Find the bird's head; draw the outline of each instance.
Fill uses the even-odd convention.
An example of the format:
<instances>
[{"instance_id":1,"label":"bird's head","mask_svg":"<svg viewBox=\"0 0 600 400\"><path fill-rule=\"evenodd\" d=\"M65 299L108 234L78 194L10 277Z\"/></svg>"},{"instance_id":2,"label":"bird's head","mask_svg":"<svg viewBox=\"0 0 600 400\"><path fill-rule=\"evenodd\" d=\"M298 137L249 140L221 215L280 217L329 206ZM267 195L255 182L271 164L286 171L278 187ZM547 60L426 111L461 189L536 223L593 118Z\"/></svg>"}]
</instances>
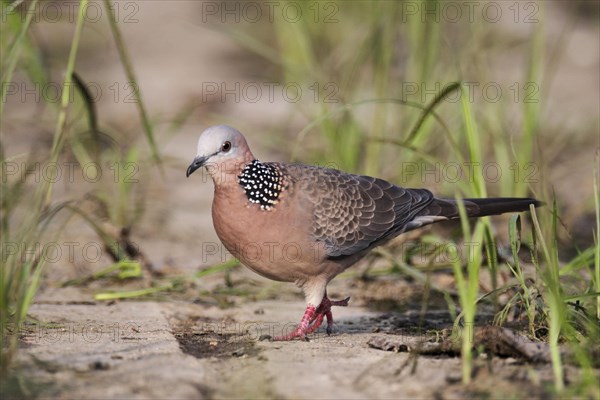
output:
<instances>
[{"instance_id":1,"label":"bird's head","mask_svg":"<svg viewBox=\"0 0 600 400\"><path fill-rule=\"evenodd\" d=\"M237 176L238 172L248 163L255 158L252 154L243 135L234 128L224 125L216 125L208 128L201 133L198 141L197 154L193 161L187 169L186 176L188 177L196 170L204 166L213 179L216 184L220 184L229 175L233 175Z\"/></svg>"}]
</instances>

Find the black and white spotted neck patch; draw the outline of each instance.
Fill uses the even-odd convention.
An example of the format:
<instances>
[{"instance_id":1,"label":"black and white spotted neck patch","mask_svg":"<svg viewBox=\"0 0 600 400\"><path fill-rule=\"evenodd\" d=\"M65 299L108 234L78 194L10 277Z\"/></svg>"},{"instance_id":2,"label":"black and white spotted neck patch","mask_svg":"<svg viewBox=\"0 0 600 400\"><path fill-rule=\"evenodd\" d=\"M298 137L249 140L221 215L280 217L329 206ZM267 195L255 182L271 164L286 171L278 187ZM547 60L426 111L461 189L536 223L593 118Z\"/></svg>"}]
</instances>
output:
<instances>
[{"instance_id":1,"label":"black and white spotted neck patch","mask_svg":"<svg viewBox=\"0 0 600 400\"><path fill-rule=\"evenodd\" d=\"M248 199L251 203L260 204L261 210L270 210L278 203L278 199L281 193L286 189L285 184L285 178L284 174L276 165L263 163L258 160L254 160L246 165L242 172L238 177L239 183L243 188Z\"/></svg>"}]
</instances>

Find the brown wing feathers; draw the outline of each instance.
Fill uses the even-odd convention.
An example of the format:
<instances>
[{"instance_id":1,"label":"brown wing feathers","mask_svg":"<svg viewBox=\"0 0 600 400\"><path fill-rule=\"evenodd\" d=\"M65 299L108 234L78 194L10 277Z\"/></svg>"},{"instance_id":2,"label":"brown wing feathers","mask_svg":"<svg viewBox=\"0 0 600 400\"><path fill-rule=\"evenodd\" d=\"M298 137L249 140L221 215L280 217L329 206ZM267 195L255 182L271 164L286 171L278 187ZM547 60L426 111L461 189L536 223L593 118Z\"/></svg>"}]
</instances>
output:
<instances>
[{"instance_id":1,"label":"brown wing feathers","mask_svg":"<svg viewBox=\"0 0 600 400\"><path fill-rule=\"evenodd\" d=\"M458 207L454 199L436 199L431 192L425 189L405 189L380 179L349 174L335 170L299 165L295 165L289 170L314 207L314 240L325 242L329 257L342 257L351 255L376 246L404 232L442 220L458 218ZM464 204L469 217L475 217L528 210L530 204L541 205L536 200L519 198L492 198L488 199L465 199Z\"/></svg>"}]
</instances>

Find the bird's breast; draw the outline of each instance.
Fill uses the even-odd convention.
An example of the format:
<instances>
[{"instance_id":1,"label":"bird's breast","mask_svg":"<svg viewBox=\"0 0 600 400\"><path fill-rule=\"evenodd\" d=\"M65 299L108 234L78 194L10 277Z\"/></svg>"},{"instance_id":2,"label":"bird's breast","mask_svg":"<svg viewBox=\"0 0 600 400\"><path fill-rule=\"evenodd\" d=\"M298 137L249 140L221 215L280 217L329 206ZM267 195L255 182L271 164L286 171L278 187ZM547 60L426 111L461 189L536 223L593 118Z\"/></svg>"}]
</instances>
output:
<instances>
[{"instance_id":1,"label":"bird's breast","mask_svg":"<svg viewBox=\"0 0 600 400\"><path fill-rule=\"evenodd\" d=\"M302 280L304 276L316 274L325 256L320 245L314 241L312 233L312 216L310 206L293 201L292 193L286 191L281 194L276 204L267 209L249 200L241 185L230 185L226 187L216 187L212 211L214 228L220 239L229 252L252 270L270 279L281 281L293 281Z\"/></svg>"}]
</instances>

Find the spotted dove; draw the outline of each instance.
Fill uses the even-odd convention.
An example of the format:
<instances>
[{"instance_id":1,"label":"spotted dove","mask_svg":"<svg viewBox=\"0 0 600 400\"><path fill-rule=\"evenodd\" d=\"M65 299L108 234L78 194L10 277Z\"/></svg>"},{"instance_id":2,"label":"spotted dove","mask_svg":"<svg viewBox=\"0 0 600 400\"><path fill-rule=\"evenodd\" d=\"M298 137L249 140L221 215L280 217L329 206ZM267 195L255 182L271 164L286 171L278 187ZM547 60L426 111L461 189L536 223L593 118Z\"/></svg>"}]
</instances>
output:
<instances>
[{"instance_id":1,"label":"spotted dove","mask_svg":"<svg viewBox=\"0 0 600 400\"><path fill-rule=\"evenodd\" d=\"M365 256L370 250L385 243L400 234L435 222L460 217L455 200L437 198L427 189L406 189L377 178L350 174L338 170L306 165L259 161L254 157L243 135L231 127L221 125L208 128L199 137L197 155L186 171L188 177L203 165L214 182L214 197L212 207L213 224L218 236L228 251L256 273L276 281L293 282L302 288L307 302L307 308L297 328L292 333L272 338L279 341L301 338L314 331L327 319L327 333L331 333L333 322L331 306L347 306L349 298L336 302L327 297L326 286L336 276ZM464 199L464 205L469 218L528 210L531 204L538 206L540 202L531 198L490 198L486 199Z\"/></svg>"}]
</instances>

